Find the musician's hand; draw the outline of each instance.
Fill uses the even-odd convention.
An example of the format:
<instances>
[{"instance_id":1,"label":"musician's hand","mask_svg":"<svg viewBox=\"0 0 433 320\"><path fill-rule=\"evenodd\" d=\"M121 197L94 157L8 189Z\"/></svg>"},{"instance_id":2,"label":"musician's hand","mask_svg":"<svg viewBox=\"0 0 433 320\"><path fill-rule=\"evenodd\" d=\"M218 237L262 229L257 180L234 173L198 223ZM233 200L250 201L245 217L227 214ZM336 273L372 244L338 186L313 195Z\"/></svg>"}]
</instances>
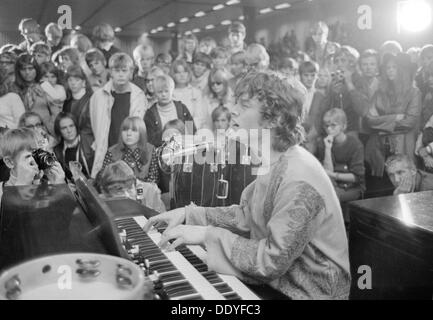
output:
<instances>
[{"instance_id":1,"label":"musician's hand","mask_svg":"<svg viewBox=\"0 0 433 320\"><path fill-rule=\"evenodd\" d=\"M204 244L205 239L205 235L208 227L206 226L180 225L173 228L168 229L163 233L159 246L169 251L174 250L178 246L184 244L195 245L199 245ZM170 240L175 240L171 243L169 243Z\"/></svg>"},{"instance_id":2,"label":"musician's hand","mask_svg":"<svg viewBox=\"0 0 433 320\"><path fill-rule=\"evenodd\" d=\"M65 183L65 174L59 162L56 161L54 165L50 168L46 170L46 174L50 183L53 184L60 184Z\"/></svg>"},{"instance_id":3,"label":"musician's hand","mask_svg":"<svg viewBox=\"0 0 433 320\"><path fill-rule=\"evenodd\" d=\"M166 222L167 226L166 231L167 231L181 224L185 221L185 208L179 208L172 210L152 217L148 219L147 223L144 225L143 230L146 232L148 232L152 226L162 222Z\"/></svg>"}]
</instances>

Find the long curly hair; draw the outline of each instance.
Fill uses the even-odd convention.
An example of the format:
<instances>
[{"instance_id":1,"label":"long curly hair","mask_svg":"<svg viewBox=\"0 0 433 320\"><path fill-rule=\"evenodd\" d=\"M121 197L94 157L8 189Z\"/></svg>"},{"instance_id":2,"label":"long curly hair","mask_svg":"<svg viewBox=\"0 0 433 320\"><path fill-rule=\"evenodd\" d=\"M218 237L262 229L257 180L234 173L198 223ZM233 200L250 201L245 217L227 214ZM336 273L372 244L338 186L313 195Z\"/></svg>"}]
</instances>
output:
<instances>
[{"instance_id":1,"label":"long curly hair","mask_svg":"<svg viewBox=\"0 0 433 320\"><path fill-rule=\"evenodd\" d=\"M236 98L238 98L246 93L250 97L256 97L262 104L261 112L263 121L274 122L278 125L274 129L274 137L272 145L275 150L282 152L293 146L302 142L304 138L304 133L301 126L302 104L302 94L297 90L289 85L282 77L275 73L268 71L261 71L257 72L250 72L240 81L236 88L235 93Z\"/></svg>"}]
</instances>

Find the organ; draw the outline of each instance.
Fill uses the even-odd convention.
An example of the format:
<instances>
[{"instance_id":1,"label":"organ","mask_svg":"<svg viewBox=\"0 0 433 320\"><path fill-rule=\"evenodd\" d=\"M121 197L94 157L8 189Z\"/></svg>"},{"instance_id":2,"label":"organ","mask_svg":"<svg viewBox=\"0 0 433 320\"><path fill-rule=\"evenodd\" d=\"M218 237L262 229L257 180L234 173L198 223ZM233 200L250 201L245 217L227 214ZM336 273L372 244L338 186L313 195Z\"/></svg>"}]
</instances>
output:
<instances>
[{"instance_id":1,"label":"organ","mask_svg":"<svg viewBox=\"0 0 433 320\"><path fill-rule=\"evenodd\" d=\"M76 196L67 185L48 185L12 187L5 187L0 216L0 272L26 261L47 255L66 253L83 252L105 254L122 257L136 262L155 283L156 297L162 299L211 299L220 300L231 299L235 300L246 299L283 299L283 295L268 287L254 287L255 292L235 277L219 274L206 268L206 251L199 246L181 246L176 251L166 252L160 249L157 245L161 236L161 229L146 233L141 230L147 218L158 213L129 199L108 199L104 202L85 178L79 177L76 181Z\"/></svg>"}]
</instances>

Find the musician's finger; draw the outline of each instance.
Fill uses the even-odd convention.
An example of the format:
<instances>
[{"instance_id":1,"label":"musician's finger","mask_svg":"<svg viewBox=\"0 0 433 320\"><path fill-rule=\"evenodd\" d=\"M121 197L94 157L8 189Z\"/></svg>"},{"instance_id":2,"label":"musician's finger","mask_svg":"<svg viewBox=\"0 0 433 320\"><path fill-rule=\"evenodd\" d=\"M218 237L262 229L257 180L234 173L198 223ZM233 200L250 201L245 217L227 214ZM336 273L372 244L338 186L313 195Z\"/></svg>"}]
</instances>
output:
<instances>
[{"instance_id":1,"label":"musician's finger","mask_svg":"<svg viewBox=\"0 0 433 320\"><path fill-rule=\"evenodd\" d=\"M149 218L145 225L143 226L143 230L144 232L148 232L152 226L153 226L157 223L161 221L161 218L158 216L154 216L150 218Z\"/></svg>"},{"instance_id":2,"label":"musician's finger","mask_svg":"<svg viewBox=\"0 0 433 320\"><path fill-rule=\"evenodd\" d=\"M180 237L178 238L168 246L167 250L172 251L174 251L176 247L180 246L180 245L184 244L184 238L182 237Z\"/></svg>"},{"instance_id":3,"label":"musician's finger","mask_svg":"<svg viewBox=\"0 0 433 320\"><path fill-rule=\"evenodd\" d=\"M178 238L180 235L177 229L175 228L170 229L172 230L166 229L162 234L162 235L161 239L159 243L159 246L163 248L167 246L168 245L168 241Z\"/></svg>"}]
</instances>

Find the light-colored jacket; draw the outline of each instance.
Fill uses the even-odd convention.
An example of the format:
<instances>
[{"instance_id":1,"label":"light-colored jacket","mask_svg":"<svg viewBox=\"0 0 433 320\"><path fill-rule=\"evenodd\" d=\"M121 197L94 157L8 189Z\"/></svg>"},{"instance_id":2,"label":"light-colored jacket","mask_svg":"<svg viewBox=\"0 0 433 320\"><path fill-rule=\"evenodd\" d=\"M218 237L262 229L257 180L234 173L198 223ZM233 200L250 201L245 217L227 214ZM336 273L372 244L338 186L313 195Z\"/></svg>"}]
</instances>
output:
<instances>
[{"instance_id":1,"label":"light-colored jacket","mask_svg":"<svg viewBox=\"0 0 433 320\"><path fill-rule=\"evenodd\" d=\"M111 110L114 103L114 98L111 93L113 90L112 80L110 80L101 88L92 95L89 106L91 125L95 140L92 147L95 151L95 157L92 170L91 177L95 178L97 174L102 167L103 161L108 148L108 139L111 121ZM138 87L132 83L129 83L130 87L129 89L131 93L130 102L129 116L135 116L143 118L148 107L148 103L144 92Z\"/></svg>"}]
</instances>

